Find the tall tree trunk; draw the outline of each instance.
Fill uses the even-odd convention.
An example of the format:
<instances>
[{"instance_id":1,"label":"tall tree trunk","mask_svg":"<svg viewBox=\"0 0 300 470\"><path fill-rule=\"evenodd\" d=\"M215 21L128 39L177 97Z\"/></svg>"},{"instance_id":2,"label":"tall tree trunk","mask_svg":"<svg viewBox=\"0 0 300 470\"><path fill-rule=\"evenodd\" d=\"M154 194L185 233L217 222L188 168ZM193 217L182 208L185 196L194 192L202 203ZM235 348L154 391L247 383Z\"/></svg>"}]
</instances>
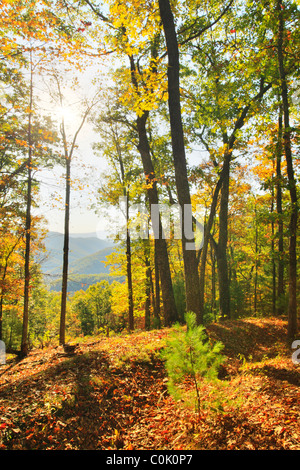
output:
<instances>
[{"instance_id":1,"label":"tall tree trunk","mask_svg":"<svg viewBox=\"0 0 300 470\"><path fill-rule=\"evenodd\" d=\"M28 336L29 314L29 301L30 279L30 261L31 239L31 216L32 194L32 119L33 97L33 71L32 54L30 51L30 95L29 104L28 127L28 168L27 191L26 211L25 230L25 255L24 278L24 296L23 319L22 329L21 350L21 355L25 357L28 353Z\"/></svg>"},{"instance_id":2,"label":"tall tree trunk","mask_svg":"<svg viewBox=\"0 0 300 470\"><path fill-rule=\"evenodd\" d=\"M212 273L211 274L211 312L213 315L214 321L216 321L216 263L215 250L212 243L210 245L211 266Z\"/></svg>"},{"instance_id":3,"label":"tall tree trunk","mask_svg":"<svg viewBox=\"0 0 300 470\"><path fill-rule=\"evenodd\" d=\"M228 233L228 211L229 189L230 168L231 152L227 152L224 157L223 170L223 177L220 200L219 221L219 237L217 247L217 264L219 284L219 312L221 319L230 319L230 291L228 271L227 249Z\"/></svg>"},{"instance_id":4,"label":"tall tree trunk","mask_svg":"<svg viewBox=\"0 0 300 470\"><path fill-rule=\"evenodd\" d=\"M163 229L160 214L158 217L158 225L159 233L155 234L155 247L160 278L164 313L165 325L168 326L178 320L178 315L175 300L173 288L166 241L163 235ZM146 122L148 115L145 111L142 116L137 118L137 125L139 140L138 149L140 153L147 185L147 192L150 208L151 218L153 214L151 207L158 207L159 201L156 182L154 167L152 162L148 138L146 130Z\"/></svg>"},{"instance_id":5,"label":"tall tree trunk","mask_svg":"<svg viewBox=\"0 0 300 470\"><path fill-rule=\"evenodd\" d=\"M129 332L134 331L134 314L133 293L132 270L131 255L131 240L129 230L129 195L127 190L126 193L126 262L127 276L128 298L128 328Z\"/></svg>"},{"instance_id":6,"label":"tall tree trunk","mask_svg":"<svg viewBox=\"0 0 300 470\"><path fill-rule=\"evenodd\" d=\"M0 341L2 340L3 336L3 304L4 294L2 289L0 299Z\"/></svg>"},{"instance_id":7,"label":"tall tree trunk","mask_svg":"<svg viewBox=\"0 0 300 470\"><path fill-rule=\"evenodd\" d=\"M66 161L65 192L65 209L64 232L63 259L62 278L61 306L60 326L60 330L59 341L60 345L64 345L65 343L66 312L67 295L68 275L69 246L69 232L70 210L70 201L71 179L71 159L68 154L64 156Z\"/></svg>"},{"instance_id":8,"label":"tall tree trunk","mask_svg":"<svg viewBox=\"0 0 300 470\"><path fill-rule=\"evenodd\" d=\"M178 44L174 20L169 0L159 0L159 8L165 36L167 48L168 62L168 100L170 119L171 135L176 184L178 201L183 212L185 220L192 221L192 214L189 184L188 180L183 128L181 112L180 91L180 79L179 75L180 69ZM187 233L188 226L183 222L182 231L182 244L185 278L186 300L186 307L187 311L193 311L196 315L198 325L203 323L203 318L200 303L200 289L196 251L192 249L188 249L188 243L192 241Z\"/></svg>"},{"instance_id":9,"label":"tall tree trunk","mask_svg":"<svg viewBox=\"0 0 300 470\"><path fill-rule=\"evenodd\" d=\"M65 343L66 316L67 294L68 275L69 253L69 235L70 213L71 180L71 162L78 135L80 132L91 109L95 103L86 108L79 126L75 133L70 146L68 144L65 123L63 116L61 123L61 133L63 144L65 162L66 166L65 185L65 208L64 231L63 261L62 276L61 309L60 320L59 345L64 345ZM60 106L63 107L63 93L62 95L60 77L54 73L53 77L56 81Z\"/></svg>"},{"instance_id":10,"label":"tall tree trunk","mask_svg":"<svg viewBox=\"0 0 300 470\"><path fill-rule=\"evenodd\" d=\"M236 138L236 132L243 127L245 120L250 109L251 109L252 103L260 101L265 93L271 88L271 84L264 85L264 79L261 77L260 85L260 89L256 96L243 108L239 116L236 120L234 129L229 138L226 132L223 135L223 143L226 147L223 164L222 173L222 178L223 178L221 191L219 217L219 240L217 246L218 275L219 279L219 290L220 304L219 308L221 318L230 318L231 314L230 307L230 285L228 271L227 251L228 231L228 215L229 193L230 169L231 157Z\"/></svg>"},{"instance_id":11,"label":"tall tree trunk","mask_svg":"<svg viewBox=\"0 0 300 470\"><path fill-rule=\"evenodd\" d=\"M158 214L158 233L155 234L155 247L161 284L161 289L163 304L165 325L169 326L178 320L178 315L173 288L166 240L163 235L162 223L160 214ZM139 141L137 147L140 154L147 185L147 194L149 203L151 218L153 223L153 215L152 208L158 208L159 200L157 188L155 171L151 156L149 141L147 133L146 124L149 115L149 111L144 111L141 116L137 115L136 123ZM139 88L136 76L136 68L133 56L129 56L131 73L131 80L137 93L139 93ZM156 51L155 45L152 46L152 56L155 57ZM152 67L155 74L155 64ZM156 220L154 225L156 225Z\"/></svg>"},{"instance_id":12,"label":"tall tree trunk","mask_svg":"<svg viewBox=\"0 0 300 470\"><path fill-rule=\"evenodd\" d=\"M146 270L145 275L146 273L145 288L145 328L146 330L150 330L150 317L151 295L151 275L150 254L150 242L149 238L144 240L143 239L144 248L145 264Z\"/></svg>"},{"instance_id":13,"label":"tall tree trunk","mask_svg":"<svg viewBox=\"0 0 300 470\"><path fill-rule=\"evenodd\" d=\"M284 310L283 304L284 290L284 250L283 227L282 193L282 178L281 169L282 147L282 107L280 104L279 108L278 125L278 136L276 150L276 207L278 218L278 269L277 292L277 315L282 315Z\"/></svg>"},{"instance_id":14,"label":"tall tree trunk","mask_svg":"<svg viewBox=\"0 0 300 470\"><path fill-rule=\"evenodd\" d=\"M206 260L207 259L208 245L210 240L213 245L216 252L217 246L216 242L212 239L211 235L211 231L213 224L216 212L219 193L222 185L223 179L223 170L220 175L213 193L212 201L209 216L204 228L204 238L203 245L201 250L200 259L199 279L200 289L200 302L201 316L203 319L204 311L204 296L205 278Z\"/></svg>"},{"instance_id":15,"label":"tall tree trunk","mask_svg":"<svg viewBox=\"0 0 300 470\"><path fill-rule=\"evenodd\" d=\"M256 200L255 203L255 256L254 275L254 315L256 315L257 311L257 295L258 275L258 224L257 215Z\"/></svg>"},{"instance_id":16,"label":"tall tree trunk","mask_svg":"<svg viewBox=\"0 0 300 470\"><path fill-rule=\"evenodd\" d=\"M0 266L0 271L2 271L1 279L0 286L1 284L0 290L1 288L0 299L0 340L4 339L3 338L3 304L5 293L5 280L7 272L9 260L10 257L14 251L19 241L19 238L18 241L12 246L5 259L5 261L4 266Z\"/></svg>"},{"instance_id":17,"label":"tall tree trunk","mask_svg":"<svg viewBox=\"0 0 300 470\"><path fill-rule=\"evenodd\" d=\"M32 186L32 171L31 167L32 163L31 155L29 156L28 163L28 170L27 193L27 198L26 219L25 226L26 230L25 235L25 256L24 279L24 297L23 318L22 331L21 352L22 356L26 356L28 352L28 336L29 314L29 301L30 279L30 261L31 239L31 222ZM31 154L31 149L29 152ZM31 147L31 144L28 145Z\"/></svg>"},{"instance_id":18,"label":"tall tree trunk","mask_svg":"<svg viewBox=\"0 0 300 470\"><path fill-rule=\"evenodd\" d=\"M4 284L6 275L7 265L7 260L6 258L6 263L4 267L3 268L3 273L1 279L1 285L0 304L0 340L4 339L3 338L3 304L5 292Z\"/></svg>"},{"instance_id":19,"label":"tall tree trunk","mask_svg":"<svg viewBox=\"0 0 300 470\"><path fill-rule=\"evenodd\" d=\"M272 272L272 315L276 315L276 273L275 252L275 243L274 239L275 233L275 227L273 215L274 213L274 181L272 181L271 196L271 250Z\"/></svg>"},{"instance_id":20,"label":"tall tree trunk","mask_svg":"<svg viewBox=\"0 0 300 470\"><path fill-rule=\"evenodd\" d=\"M155 298L154 315L157 329L161 327L160 310L160 274L159 270L158 251L157 244L160 240L155 239L154 244L154 255L155 277Z\"/></svg>"},{"instance_id":21,"label":"tall tree trunk","mask_svg":"<svg viewBox=\"0 0 300 470\"><path fill-rule=\"evenodd\" d=\"M130 215L129 212L130 200L130 196L128 186L125 180L125 173L123 157L119 143L118 136L112 126L113 138L116 147L120 169L123 188L123 193L125 200L126 208L125 206L126 228L126 271L127 275L128 305L128 328L129 332L134 331L134 312L133 291L132 268L131 240L129 228Z\"/></svg>"},{"instance_id":22,"label":"tall tree trunk","mask_svg":"<svg viewBox=\"0 0 300 470\"><path fill-rule=\"evenodd\" d=\"M204 284L205 266L207 251L207 245L210 234L210 229L215 215L219 192L221 191L221 198L219 214L219 222L220 226L219 239L219 244L212 240L216 251L218 264L218 271L220 298L220 305L219 307L221 318L230 318L230 287L228 271L227 252L227 247L229 188L231 154L236 140L236 132L243 127L247 115L251 106L250 101L242 110L236 120L233 132L229 138L226 132L223 135L223 142L226 147L222 169L214 192L209 219L205 231L204 242L201 255L200 266L200 306L202 313L204 308ZM263 79L261 79L260 92L251 100L253 102L260 101L265 93L271 88L270 84L264 86Z\"/></svg>"},{"instance_id":23,"label":"tall tree trunk","mask_svg":"<svg viewBox=\"0 0 300 470\"><path fill-rule=\"evenodd\" d=\"M283 144L287 167L287 171L291 204L291 211L289 229L289 294L288 317L288 333L287 331L288 340L293 340L297 332L297 254L296 250L297 244L298 203L297 198L296 183L294 175L293 163L291 145L291 132L289 114L288 89L287 84L286 73L284 63L284 45L283 41L284 33L284 8L282 0L277 0L278 26L278 42L277 46L278 56L278 61L280 80L282 105L284 126L283 133Z\"/></svg>"}]
</instances>

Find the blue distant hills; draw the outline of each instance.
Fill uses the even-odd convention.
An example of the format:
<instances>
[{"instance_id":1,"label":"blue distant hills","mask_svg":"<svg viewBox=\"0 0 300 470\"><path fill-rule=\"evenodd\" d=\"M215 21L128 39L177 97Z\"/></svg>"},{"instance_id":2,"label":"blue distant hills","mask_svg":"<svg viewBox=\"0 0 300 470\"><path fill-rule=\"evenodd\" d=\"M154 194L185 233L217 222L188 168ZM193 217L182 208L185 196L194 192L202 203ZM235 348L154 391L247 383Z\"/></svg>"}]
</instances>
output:
<instances>
[{"instance_id":1,"label":"blue distant hills","mask_svg":"<svg viewBox=\"0 0 300 470\"><path fill-rule=\"evenodd\" d=\"M107 239L100 239L94 234L70 234L69 245L69 274L68 291L74 291L81 289L85 289L90 285L105 279L110 282L114 280L124 280L111 277L109 273L109 266L105 266L106 258L114 249L112 241ZM46 284L49 285L51 290L61 291L61 277L63 257L63 249L64 237L62 233L49 231L44 241L46 252L41 261L41 268Z\"/></svg>"}]
</instances>

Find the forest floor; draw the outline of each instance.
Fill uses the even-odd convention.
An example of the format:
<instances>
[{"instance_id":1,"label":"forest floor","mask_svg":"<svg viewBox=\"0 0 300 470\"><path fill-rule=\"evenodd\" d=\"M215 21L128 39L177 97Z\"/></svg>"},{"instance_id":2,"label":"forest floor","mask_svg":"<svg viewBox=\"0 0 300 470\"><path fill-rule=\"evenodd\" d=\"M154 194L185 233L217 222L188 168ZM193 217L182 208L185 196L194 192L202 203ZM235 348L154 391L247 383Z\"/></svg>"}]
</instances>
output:
<instances>
[{"instance_id":1,"label":"forest floor","mask_svg":"<svg viewBox=\"0 0 300 470\"><path fill-rule=\"evenodd\" d=\"M96 337L81 341L74 356L67 356L59 346L32 350L27 357L19 361L12 359L0 367L0 450L106 450L110 449L133 450L299 450L300 446L300 366L292 361L293 350L286 347L286 321L281 319L255 319L251 318L208 325L207 331L212 340L223 341L226 360L220 372L220 379L216 383L202 382L200 389L201 407L198 414L193 406L186 406L184 401L175 401L167 392L167 379L164 364L160 357L160 351L170 330L166 329L109 337ZM185 385L187 393L189 388L188 380Z\"/></svg>"}]
</instances>

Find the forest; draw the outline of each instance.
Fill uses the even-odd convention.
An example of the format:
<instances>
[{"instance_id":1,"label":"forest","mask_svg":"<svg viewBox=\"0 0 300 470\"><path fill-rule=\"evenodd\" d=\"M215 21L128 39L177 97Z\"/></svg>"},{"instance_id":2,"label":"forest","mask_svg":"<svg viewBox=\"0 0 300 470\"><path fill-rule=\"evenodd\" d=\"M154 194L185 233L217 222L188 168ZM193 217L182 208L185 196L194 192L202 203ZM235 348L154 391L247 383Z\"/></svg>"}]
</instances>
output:
<instances>
[{"instance_id":1,"label":"forest","mask_svg":"<svg viewBox=\"0 0 300 470\"><path fill-rule=\"evenodd\" d=\"M295 407L299 403L297 358L291 356L299 343L298 305L299 241L298 229L300 156L300 0L228 0L222 3L211 0L149 0L142 2L131 0L0 0L1 21L0 105L0 346L6 355L0 366L0 401L1 448L98 449L182 448L193 448L300 449ZM70 276L70 222L75 201L83 201L99 216L109 235L106 261L95 259L94 263L104 263L110 274L104 276L85 272L85 278ZM58 209L64 231L60 270L52 290L42 265L49 255L45 247L51 216L42 204L48 184L48 207ZM25 384L25 374L41 394L43 373L56 391L41 404L38 392L29 405ZM92 415L76 424L89 433L80 438L71 421L89 412L100 391L117 415L115 423L109 407L99 411L99 398ZM140 416L144 429L133 417L147 408L155 427L164 422L168 434L155 443L149 441L149 416ZM264 421L255 405L254 390L260 390L260 401L272 411L257 435L257 427ZM255 413L251 422L249 410L233 410L236 393L245 395ZM256 381L272 370L269 386L279 393L262 401L267 388ZM15 411L9 395L33 414L30 422ZM76 361L76 392L72 391L68 374ZM175 405L177 399L187 402L192 394L195 410ZM94 422L103 419L101 440ZM292 389L284 389L275 380L286 380ZM219 381L225 378L230 390L224 391ZM273 414L281 405L285 418ZM93 199L89 195L89 184L94 186ZM88 149L80 144L86 135ZM129 438L123 431L129 428L133 431ZM136 383L135 395L128 383ZM91 170L89 156L96 162Z\"/></svg>"}]
</instances>

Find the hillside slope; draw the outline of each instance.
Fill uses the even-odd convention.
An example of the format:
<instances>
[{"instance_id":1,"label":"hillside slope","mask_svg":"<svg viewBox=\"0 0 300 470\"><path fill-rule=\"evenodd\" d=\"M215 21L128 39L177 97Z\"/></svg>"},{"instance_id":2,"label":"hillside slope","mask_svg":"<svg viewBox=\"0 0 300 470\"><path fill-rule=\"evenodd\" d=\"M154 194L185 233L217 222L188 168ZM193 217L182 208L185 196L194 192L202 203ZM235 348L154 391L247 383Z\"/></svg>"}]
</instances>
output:
<instances>
[{"instance_id":1,"label":"hillside slope","mask_svg":"<svg viewBox=\"0 0 300 470\"><path fill-rule=\"evenodd\" d=\"M107 247L89 255L73 261L70 265L70 272L73 274L96 274L109 273L109 267L105 265L107 256L113 252L114 248L112 247Z\"/></svg>"},{"instance_id":2,"label":"hillside slope","mask_svg":"<svg viewBox=\"0 0 300 470\"><path fill-rule=\"evenodd\" d=\"M207 330L211 339L221 340L225 347L224 352L226 360L218 381L214 383L202 381L199 390L202 405L198 415L193 408L186 408L182 401L177 402L168 394L166 372L159 354L171 329L156 330L112 337L94 337L80 343L76 355L67 357L61 349L52 347L42 350L33 350L25 360L17 362L13 360L0 368L0 449L94 450L198 450L300 450L300 366L292 362L290 349L286 347L286 321L282 319L264 319L246 319L208 325ZM190 390L190 380L183 382L183 389Z\"/></svg>"}]
</instances>

